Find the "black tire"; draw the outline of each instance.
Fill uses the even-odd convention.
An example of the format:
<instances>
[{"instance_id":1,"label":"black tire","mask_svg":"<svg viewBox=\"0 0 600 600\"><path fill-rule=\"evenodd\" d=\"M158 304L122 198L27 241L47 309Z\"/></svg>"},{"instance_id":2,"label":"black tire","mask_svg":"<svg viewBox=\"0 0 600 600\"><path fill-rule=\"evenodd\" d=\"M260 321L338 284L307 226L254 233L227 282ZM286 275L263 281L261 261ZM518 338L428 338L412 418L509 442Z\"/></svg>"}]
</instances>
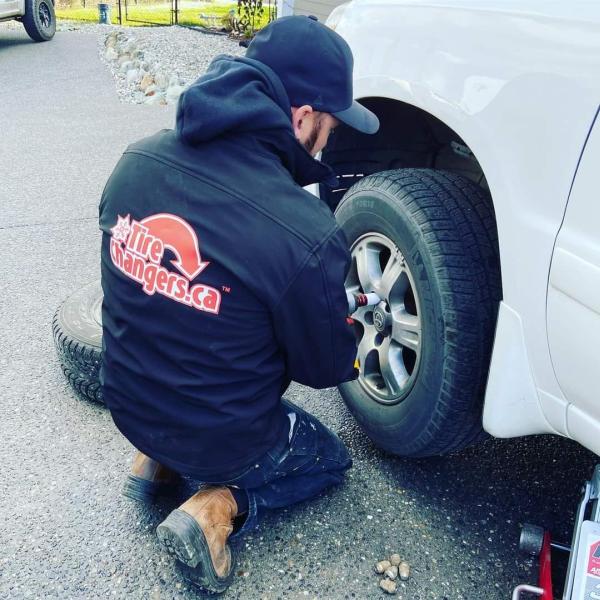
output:
<instances>
[{"instance_id":1,"label":"black tire","mask_svg":"<svg viewBox=\"0 0 600 600\"><path fill-rule=\"evenodd\" d=\"M463 448L477 440L485 438L482 428L482 407L501 292L501 284L496 226L491 200L484 190L466 178L447 172L428 169L405 169L379 173L363 178L348 191L336 211L336 218L345 232L351 246L370 232L385 236L396 245L412 275L418 298L421 324L420 353L412 383L400 400L384 404L370 392L362 379L340 385L341 395L362 428L377 445L394 454L416 457L440 455Z\"/></svg>"},{"instance_id":2,"label":"black tire","mask_svg":"<svg viewBox=\"0 0 600 600\"><path fill-rule=\"evenodd\" d=\"M34 41L39 42L48 41L53 38L56 30L56 19L54 7L52 0L25 0L25 14L22 20L24 26L27 33Z\"/></svg>"},{"instance_id":3,"label":"black tire","mask_svg":"<svg viewBox=\"0 0 600 600\"><path fill-rule=\"evenodd\" d=\"M61 367L70 384L80 398L103 404L102 390L99 379L102 350L102 335L101 314L102 290L99 281L86 286L71 296L59 307L54 316L52 327L53 336Z\"/></svg>"}]
</instances>

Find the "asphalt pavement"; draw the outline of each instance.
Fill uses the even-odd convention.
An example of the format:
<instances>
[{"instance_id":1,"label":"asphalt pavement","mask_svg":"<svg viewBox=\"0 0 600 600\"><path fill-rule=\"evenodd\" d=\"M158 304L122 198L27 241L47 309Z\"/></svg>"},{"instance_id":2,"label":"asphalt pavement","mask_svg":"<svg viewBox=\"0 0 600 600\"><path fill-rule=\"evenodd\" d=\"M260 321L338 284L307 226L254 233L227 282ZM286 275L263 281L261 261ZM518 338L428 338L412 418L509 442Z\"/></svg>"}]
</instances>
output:
<instances>
[{"instance_id":1,"label":"asphalt pavement","mask_svg":"<svg viewBox=\"0 0 600 600\"><path fill-rule=\"evenodd\" d=\"M119 490L132 458L132 448L116 430L106 409L76 399L61 373L51 338L51 318L60 301L99 275L99 242L97 207L104 183L127 144L174 123L173 107L125 105L118 101L111 75L97 57L97 36L78 32L59 32L51 43L33 44L22 30L0 25L0 445L0 599L198 598L181 577L172 559L161 552L153 530L174 506L164 502L148 510L120 496ZM259 531L248 537L242 549L234 583L224 599L384 599L372 565L396 550L412 565L411 579L399 587L399 596L407 600L505 600L517 583L533 581L532 564L517 554L519 524L528 521L550 527L560 539L568 539L580 485L589 475L597 458L573 442L550 436L495 441L446 457L427 460L407 460L383 454L360 432L335 390L316 391L298 386L291 389L288 397L319 417L348 444L355 463L346 483L316 499L269 516Z\"/></svg>"}]
</instances>

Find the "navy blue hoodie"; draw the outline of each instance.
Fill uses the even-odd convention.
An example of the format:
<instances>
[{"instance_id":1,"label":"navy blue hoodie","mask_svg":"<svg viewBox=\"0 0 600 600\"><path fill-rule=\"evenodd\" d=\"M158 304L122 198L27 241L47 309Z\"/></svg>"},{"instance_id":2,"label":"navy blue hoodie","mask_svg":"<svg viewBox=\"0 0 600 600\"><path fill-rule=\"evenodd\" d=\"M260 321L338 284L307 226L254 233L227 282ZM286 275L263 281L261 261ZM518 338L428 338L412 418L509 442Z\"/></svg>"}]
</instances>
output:
<instances>
[{"instance_id":1,"label":"navy blue hoodie","mask_svg":"<svg viewBox=\"0 0 600 600\"><path fill-rule=\"evenodd\" d=\"M250 59L221 56L215 59L207 72L182 95L178 104L176 130L163 130L128 147L108 181L100 203L100 225L102 232L103 339L104 349L101 374L106 402L119 429L138 449L172 469L209 481L236 474L266 452L289 425L280 400L291 379L316 388L329 387L354 378L355 338L345 321L347 302L343 284L350 262L346 241L326 204L300 187L332 177L329 168L312 158L293 135L289 101L280 80L268 66Z\"/></svg>"}]
</instances>

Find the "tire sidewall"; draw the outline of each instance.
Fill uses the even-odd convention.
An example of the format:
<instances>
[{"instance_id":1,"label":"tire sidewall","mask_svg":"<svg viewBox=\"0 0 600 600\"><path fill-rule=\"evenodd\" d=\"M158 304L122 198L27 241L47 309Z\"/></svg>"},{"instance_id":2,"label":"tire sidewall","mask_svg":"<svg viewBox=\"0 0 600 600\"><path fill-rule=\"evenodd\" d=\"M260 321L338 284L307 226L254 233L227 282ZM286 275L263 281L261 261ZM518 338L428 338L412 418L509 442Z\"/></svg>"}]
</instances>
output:
<instances>
[{"instance_id":1,"label":"tire sidewall","mask_svg":"<svg viewBox=\"0 0 600 600\"><path fill-rule=\"evenodd\" d=\"M393 405L384 405L370 397L358 381L342 384L340 390L353 415L367 432L377 437L378 444L385 449L398 451L399 442L407 452L419 446L419 437L431 421L437 402L442 390L444 366L444 328L442 298L434 265L421 230L402 201L377 190L357 190L348 194L336 210L336 219L345 233L350 246L361 236L370 232L382 233L395 243L404 257L412 275L418 298L421 327L421 355L416 379L411 390L403 400ZM404 432L405 442L397 439L398 427Z\"/></svg>"}]
</instances>

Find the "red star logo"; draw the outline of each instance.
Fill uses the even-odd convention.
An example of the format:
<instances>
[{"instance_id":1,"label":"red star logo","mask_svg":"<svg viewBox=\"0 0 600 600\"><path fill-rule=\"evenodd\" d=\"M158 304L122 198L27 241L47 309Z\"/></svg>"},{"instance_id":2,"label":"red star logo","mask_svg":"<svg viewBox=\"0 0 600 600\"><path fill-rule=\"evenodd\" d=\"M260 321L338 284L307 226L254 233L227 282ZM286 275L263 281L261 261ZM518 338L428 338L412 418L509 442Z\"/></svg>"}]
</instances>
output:
<instances>
[{"instance_id":1,"label":"red star logo","mask_svg":"<svg viewBox=\"0 0 600 600\"><path fill-rule=\"evenodd\" d=\"M126 242L127 239L131 230L130 221L130 214L125 217L118 215L118 219L116 225L110 230L114 239L119 242Z\"/></svg>"}]
</instances>

